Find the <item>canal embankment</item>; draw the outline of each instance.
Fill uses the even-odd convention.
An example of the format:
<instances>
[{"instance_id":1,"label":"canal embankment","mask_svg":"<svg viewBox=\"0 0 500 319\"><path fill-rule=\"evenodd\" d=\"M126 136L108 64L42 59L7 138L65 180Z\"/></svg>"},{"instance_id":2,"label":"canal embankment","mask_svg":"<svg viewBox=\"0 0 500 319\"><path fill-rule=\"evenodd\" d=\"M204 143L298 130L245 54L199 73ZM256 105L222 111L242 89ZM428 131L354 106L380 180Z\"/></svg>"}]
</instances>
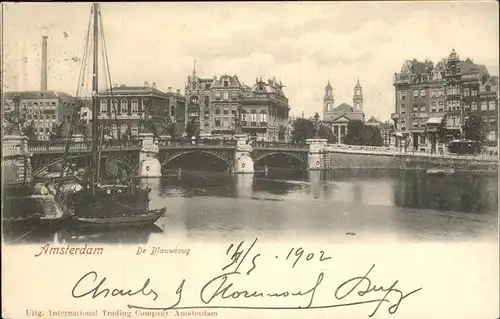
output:
<instances>
[{"instance_id":1,"label":"canal embankment","mask_svg":"<svg viewBox=\"0 0 500 319\"><path fill-rule=\"evenodd\" d=\"M337 150L326 153L323 158L324 162L323 168L327 170L343 169L362 170L378 169L387 170L425 170L435 167L450 167L458 171L478 173L498 174L498 159L492 157L472 156L438 155L405 153L401 152L397 153L383 153L366 151L362 153L358 151L354 152L347 150Z\"/></svg>"}]
</instances>

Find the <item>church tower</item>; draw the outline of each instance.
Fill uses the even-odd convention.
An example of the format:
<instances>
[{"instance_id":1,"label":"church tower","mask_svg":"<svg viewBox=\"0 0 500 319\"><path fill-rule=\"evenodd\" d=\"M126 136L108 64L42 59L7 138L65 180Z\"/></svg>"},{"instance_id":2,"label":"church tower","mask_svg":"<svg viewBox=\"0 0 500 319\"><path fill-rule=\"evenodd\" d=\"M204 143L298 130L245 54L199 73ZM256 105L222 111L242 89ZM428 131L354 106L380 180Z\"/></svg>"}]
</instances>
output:
<instances>
[{"instance_id":1,"label":"church tower","mask_svg":"<svg viewBox=\"0 0 500 319\"><path fill-rule=\"evenodd\" d=\"M328 112L329 111L333 111L334 105L334 103L333 90L329 80L325 88L324 103L324 111Z\"/></svg>"},{"instance_id":2,"label":"church tower","mask_svg":"<svg viewBox=\"0 0 500 319\"><path fill-rule=\"evenodd\" d=\"M358 78L356 86L354 88L353 103L353 107L355 111L363 111L363 99L362 88L359 82L359 78Z\"/></svg>"}]
</instances>

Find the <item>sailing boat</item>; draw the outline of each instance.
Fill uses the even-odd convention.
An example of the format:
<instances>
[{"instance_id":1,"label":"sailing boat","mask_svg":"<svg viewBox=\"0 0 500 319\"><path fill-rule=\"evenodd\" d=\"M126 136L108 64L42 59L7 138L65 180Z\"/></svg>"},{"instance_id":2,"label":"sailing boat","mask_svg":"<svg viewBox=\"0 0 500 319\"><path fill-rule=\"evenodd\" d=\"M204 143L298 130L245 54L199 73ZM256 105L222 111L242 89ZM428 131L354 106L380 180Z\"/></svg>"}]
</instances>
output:
<instances>
[{"instance_id":1,"label":"sailing boat","mask_svg":"<svg viewBox=\"0 0 500 319\"><path fill-rule=\"evenodd\" d=\"M74 170L73 174L69 174L73 165L68 157L70 142L75 126L73 118L77 118L82 106L81 99L78 99L80 88L84 86L79 83L84 80L84 73L87 55L85 50L82 66L81 77L78 84L77 97L74 110L71 116L69 137L67 141L62 170L56 183L51 183L47 188L53 192L60 206L73 215L73 226L80 227L102 227L107 228L129 226L136 227L154 224L161 217L165 215L166 208L149 210L149 204L150 200L149 195L150 189L142 189L134 183L132 174L135 170L124 161L120 160L119 156L108 156L104 170L101 164L104 125L99 135L98 122L98 62L99 34L103 40L102 50L109 83L110 85L111 81L109 74L101 15L98 3L93 3L87 36L86 50L88 49L91 29L93 30L93 38L92 53L93 58L92 81L92 147L89 167L80 175ZM107 167L107 180L104 172ZM115 114L115 121L118 121Z\"/></svg>"}]
</instances>

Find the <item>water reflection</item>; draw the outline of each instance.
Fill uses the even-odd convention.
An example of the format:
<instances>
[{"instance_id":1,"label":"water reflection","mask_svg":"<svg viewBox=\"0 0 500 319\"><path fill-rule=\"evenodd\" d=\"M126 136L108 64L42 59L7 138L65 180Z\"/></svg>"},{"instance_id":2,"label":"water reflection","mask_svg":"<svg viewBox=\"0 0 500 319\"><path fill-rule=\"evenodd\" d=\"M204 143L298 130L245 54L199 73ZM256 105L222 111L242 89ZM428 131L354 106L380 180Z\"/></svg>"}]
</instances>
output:
<instances>
[{"instance_id":1,"label":"water reflection","mask_svg":"<svg viewBox=\"0 0 500 319\"><path fill-rule=\"evenodd\" d=\"M270 170L267 174L263 172L253 174L235 175L224 173L185 171L179 177L176 171L160 179L141 180L142 186L151 187L151 208L167 207L167 216L156 223L163 231L124 231L86 234L79 231L65 231L58 233L57 238L62 242L86 243L91 242L126 243L162 242L171 238L185 238L195 240L219 239L229 237L241 238L247 236L283 240L299 236L314 237L324 236L331 240L348 240L358 242L372 242L378 238L400 240L454 240L496 235L498 195L497 177L459 173L453 176L437 177L415 172L387 171L332 171L328 172L292 170ZM346 236L347 232L356 236Z\"/></svg>"}]
</instances>

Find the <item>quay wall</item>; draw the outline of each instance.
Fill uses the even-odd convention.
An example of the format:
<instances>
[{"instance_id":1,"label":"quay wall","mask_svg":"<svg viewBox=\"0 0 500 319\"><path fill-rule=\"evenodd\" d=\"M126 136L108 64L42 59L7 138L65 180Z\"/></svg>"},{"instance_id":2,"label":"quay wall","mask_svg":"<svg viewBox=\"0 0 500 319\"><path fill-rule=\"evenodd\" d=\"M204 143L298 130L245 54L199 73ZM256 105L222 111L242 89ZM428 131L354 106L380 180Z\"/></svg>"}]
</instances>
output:
<instances>
[{"instance_id":1,"label":"quay wall","mask_svg":"<svg viewBox=\"0 0 500 319\"><path fill-rule=\"evenodd\" d=\"M479 160L459 158L402 154L359 153L337 151L325 153L323 158L324 162L323 169L376 169L399 170L426 170L433 167L445 166L454 168L457 171L498 173L498 161L492 160Z\"/></svg>"}]
</instances>

